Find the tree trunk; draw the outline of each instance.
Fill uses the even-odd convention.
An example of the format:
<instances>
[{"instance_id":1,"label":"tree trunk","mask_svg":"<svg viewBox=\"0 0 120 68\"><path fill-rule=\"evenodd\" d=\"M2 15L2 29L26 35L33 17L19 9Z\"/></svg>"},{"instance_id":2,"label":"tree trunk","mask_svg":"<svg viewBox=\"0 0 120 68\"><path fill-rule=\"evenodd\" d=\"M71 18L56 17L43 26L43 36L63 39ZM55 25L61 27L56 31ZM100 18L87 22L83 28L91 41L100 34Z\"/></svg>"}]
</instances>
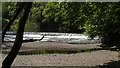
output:
<instances>
[{"instance_id":1,"label":"tree trunk","mask_svg":"<svg viewBox=\"0 0 120 68\"><path fill-rule=\"evenodd\" d=\"M15 14L11 19L9 23L3 28L2 33L2 44L4 42L4 38L7 30L8 31L9 30L11 25L12 25L14 21L20 13L24 7L25 3L23 2L24 3L20 3L19 2L20 6L17 10L16 8Z\"/></svg>"},{"instance_id":2,"label":"tree trunk","mask_svg":"<svg viewBox=\"0 0 120 68\"><path fill-rule=\"evenodd\" d=\"M4 60L2 64L2 68L10 68L19 51L21 47L22 43L23 35L25 24L27 20L31 7L32 6L32 2L29 2L25 3L25 10L23 16L24 17L21 17L18 28L16 38L13 46L11 50L7 56Z\"/></svg>"}]
</instances>

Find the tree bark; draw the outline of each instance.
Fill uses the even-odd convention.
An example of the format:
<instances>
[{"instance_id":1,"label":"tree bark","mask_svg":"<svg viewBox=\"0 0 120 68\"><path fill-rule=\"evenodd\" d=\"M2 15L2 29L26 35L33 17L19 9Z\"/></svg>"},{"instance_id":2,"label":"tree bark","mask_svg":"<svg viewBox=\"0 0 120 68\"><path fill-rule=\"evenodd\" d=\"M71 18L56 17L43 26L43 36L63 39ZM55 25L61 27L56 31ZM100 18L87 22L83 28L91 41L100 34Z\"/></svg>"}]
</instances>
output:
<instances>
[{"instance_id":1,"label":"tree bark","mask_svg":"<svg viewBox=\"0 0 120 68\"><path fill-rule=\"evenodd\" d=\"M19 2L20 6L17 10L16 8L15 14L11 19L9 23L3 28L2 33L2 44L4 42L4 38L7 30L8 31L9 30L11 25L12 25L14 21L20 13L24 7L25 3L23 2L24 3L20 3Z\"/></svg>"},{"instance_id":2,"label":"tree bark","mask_svg":"<svg viewBox=\"0 0 120 68\"><path fill-rule=\"evenodd\" d=\"M25 10L23 14L23 17L21 17L18 28L16 38L13 46L11 50L7 56L4 60L2 64L2 68L10 68L19 51L21 47L23 38L23 35L25 24L27 20L31 7L32 6L32 2L26 2L25 5Z\"/></svg>"}]
</instances>

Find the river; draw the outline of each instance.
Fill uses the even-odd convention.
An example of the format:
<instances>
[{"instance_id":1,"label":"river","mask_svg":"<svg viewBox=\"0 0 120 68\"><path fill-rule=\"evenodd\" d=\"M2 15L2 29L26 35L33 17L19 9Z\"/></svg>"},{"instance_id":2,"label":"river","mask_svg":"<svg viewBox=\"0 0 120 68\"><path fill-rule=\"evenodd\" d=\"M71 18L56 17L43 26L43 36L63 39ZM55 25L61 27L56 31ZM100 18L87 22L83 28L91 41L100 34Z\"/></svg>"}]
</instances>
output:
<instances>
[{"instance_id":1,"label":"river","mask_svg":"<svg viewBox=\"0 0 120 68\"><path fill-rule=\"evenodd\" d=\"M100 41L98 37L96 37L92 40L89 39L89 37L83 34L71 33L61 33L47 32L24 32L23 39L23 40L27 40L32 39L32 40L41 41L56 42L69 43L99 43ZM16 33L14 32L7 32L7 34L5 36L4 41L9 42L14 42L16 37ZM40 39L44 36L45 37L41 40Z\"/></svg>"}]
</instances>

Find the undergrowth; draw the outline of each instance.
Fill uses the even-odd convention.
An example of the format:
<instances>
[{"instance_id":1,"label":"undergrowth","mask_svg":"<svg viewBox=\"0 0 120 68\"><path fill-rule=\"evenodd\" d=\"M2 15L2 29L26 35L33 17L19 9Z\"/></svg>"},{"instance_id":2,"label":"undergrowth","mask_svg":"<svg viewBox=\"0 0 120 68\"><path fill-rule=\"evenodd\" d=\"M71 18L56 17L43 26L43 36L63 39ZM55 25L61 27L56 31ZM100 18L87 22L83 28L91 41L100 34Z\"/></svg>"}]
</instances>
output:
<instances>
[{"instance_id":1,"label":"undergrowth","mask_svg":"<svg viewBox=\"0 0 120 68\"><path fill-rule=\"evenodd\" d=\"M91 49L87 49L73 50L37 50L23 51L18 53L18 55L31 55L44 54L73 54L77 53L90 52L100 50L99 48L95 48ZM8 54L10 52L8 51L2 51L3 54Z\"/></svg>"}]
</instances>

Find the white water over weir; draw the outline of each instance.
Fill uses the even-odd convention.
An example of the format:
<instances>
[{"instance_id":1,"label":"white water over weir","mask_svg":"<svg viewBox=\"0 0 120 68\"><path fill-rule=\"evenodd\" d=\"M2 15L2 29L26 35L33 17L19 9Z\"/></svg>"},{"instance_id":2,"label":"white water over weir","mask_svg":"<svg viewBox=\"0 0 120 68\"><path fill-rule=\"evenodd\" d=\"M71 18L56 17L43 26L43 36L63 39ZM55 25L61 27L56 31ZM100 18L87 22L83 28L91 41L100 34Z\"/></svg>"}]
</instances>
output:
<instances>
[{"instance_id":1,"label":"white water over weir","mask_svg":"<svg viewBox=\"0 0 120 68\"><path fill-rule=\"evenodd\" d=\"M56 42L69 43L100 43L100 41L98 37L97 37L92 40L89 39L88 36L87 36L83 34L69 33L59 33L45 32L24 32L23 39L24 40L29 40L33 39L31 40L42 41ZM15 41L16 33L14 32L7 32L7 35L6 33L4 41L14 42ZM39 39L43 38L42 40ZM43 37L44 35L44 38Z\"/></svg>"}]
</instances>

